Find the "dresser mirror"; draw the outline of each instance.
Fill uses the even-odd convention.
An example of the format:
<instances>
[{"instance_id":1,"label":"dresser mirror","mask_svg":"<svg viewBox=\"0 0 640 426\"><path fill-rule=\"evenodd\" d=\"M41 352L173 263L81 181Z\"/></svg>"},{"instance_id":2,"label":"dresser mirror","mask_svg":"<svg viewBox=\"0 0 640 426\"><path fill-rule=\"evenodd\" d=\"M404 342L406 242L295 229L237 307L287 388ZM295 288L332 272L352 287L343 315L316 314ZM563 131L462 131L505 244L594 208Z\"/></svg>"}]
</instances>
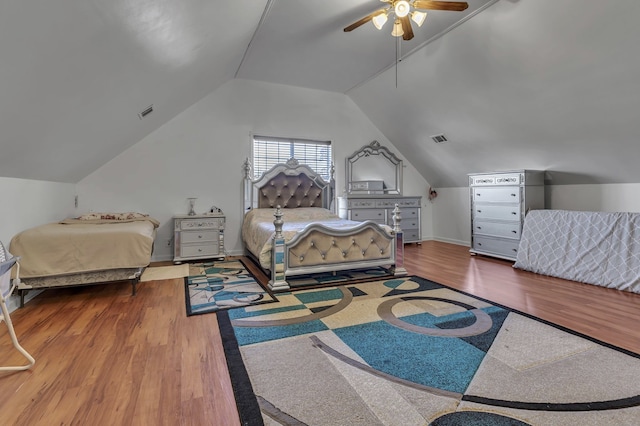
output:
<instances>
[{"instance_id":1,"label":"dresser mirror","mask_svg":"<svg viewBox=\"0 0 640 426\"><path fill-rule=\"evenodd\" d=\"M379 142L374 141L364 146L346 159L346 170L347 192L350 194L389 194L402 195L402 176L403 166L402 161L385 147L381 146Z\"/></svg>"}]
</instances>

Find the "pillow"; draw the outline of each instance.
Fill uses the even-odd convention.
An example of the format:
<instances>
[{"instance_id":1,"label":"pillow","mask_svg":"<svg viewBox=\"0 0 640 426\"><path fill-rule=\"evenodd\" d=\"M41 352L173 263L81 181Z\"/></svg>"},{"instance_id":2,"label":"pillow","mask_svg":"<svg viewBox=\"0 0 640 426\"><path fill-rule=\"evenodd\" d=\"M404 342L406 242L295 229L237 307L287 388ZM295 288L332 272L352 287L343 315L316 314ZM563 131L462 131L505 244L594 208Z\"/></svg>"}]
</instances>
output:
<instances>
[{"instance_id":1,"label":"pillow","mask_svg":"<svg viewBox=\"0 0 640 426\"><path fill-rule=\"evenodd\" d=\"M147 214L132 212L126 212L124 213L87 213L76 218L79 220L128 220L142 218L147 218L150 216Z\"/></svg>"}]
</instances>

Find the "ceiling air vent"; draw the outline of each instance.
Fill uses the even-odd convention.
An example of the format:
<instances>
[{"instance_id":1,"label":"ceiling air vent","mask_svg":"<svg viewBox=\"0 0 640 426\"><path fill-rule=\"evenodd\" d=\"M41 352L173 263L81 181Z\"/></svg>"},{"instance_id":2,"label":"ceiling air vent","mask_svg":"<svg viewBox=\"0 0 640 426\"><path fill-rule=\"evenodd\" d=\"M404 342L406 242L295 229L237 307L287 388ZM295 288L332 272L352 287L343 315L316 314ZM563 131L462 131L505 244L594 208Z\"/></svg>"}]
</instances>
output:
<instances>
[{"instance_id":1,"label":"ceiling air vent","mask_svg":"<svg viewBox=\"0 0 640 426\"><path fill-rule=\"evenodd\" d=\"M448 140L444 134L440 134L432 136L431 135L432 140L436 143L440 143L447 142Z\"/></svg>"},{"instance_id":2,"label":"ceiling air vent","mask_svg":"<svg viewBox=\"0 0 640 426\"><path fill-rule=\"evenodd\" d=\"M138 114L139 119L142 119L148 115L152 112L153 112L153 105L151 105L147 107L147 108L140 112Z\"/></svg>"}]
</instances>

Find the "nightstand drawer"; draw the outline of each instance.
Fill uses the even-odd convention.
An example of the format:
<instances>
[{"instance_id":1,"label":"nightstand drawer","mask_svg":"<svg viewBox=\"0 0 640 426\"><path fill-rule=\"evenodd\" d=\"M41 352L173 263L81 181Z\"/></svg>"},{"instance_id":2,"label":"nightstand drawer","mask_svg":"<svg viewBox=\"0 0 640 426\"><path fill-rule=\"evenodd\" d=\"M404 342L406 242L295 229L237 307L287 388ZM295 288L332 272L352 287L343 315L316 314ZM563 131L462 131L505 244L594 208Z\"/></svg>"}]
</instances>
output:
<instances>
[{"instance_id":1,"label":"nightstand drawer","mask_svg":"<svg viewBox=\"0 0 640 426\"><path fill-rule=\"evenodd\" d=\"M182 244L190 243L194 243L208 241L215 241L218 237L218 232L214 230L204 230L200 232L186 231L181 234Z\"/></svg>"},{"instance_id":2,"label":"nightstand drawer","mask_svg":"<svg viewBox=\"0 0 640 426\"><path fill-rule=\"evenodd\" d=\"M180 223L180 229L184 230L205 229L217 229L222 226L224 226L224 218L214 218L208 219L192 219L182 220Z\"/></svg>"},{"instance_id":3,"label":"nightstand drawer","mask_svg":"<svg viewBox=\"0 0 640 426\"><path fill-rule=\"evenodd\" d=\"M217 246L209 244L203 245L184 245L180 247L180 256L184 258L194 257L209 256L214 256L218 255L219 251Z\"/></svg>"}]
</instances>

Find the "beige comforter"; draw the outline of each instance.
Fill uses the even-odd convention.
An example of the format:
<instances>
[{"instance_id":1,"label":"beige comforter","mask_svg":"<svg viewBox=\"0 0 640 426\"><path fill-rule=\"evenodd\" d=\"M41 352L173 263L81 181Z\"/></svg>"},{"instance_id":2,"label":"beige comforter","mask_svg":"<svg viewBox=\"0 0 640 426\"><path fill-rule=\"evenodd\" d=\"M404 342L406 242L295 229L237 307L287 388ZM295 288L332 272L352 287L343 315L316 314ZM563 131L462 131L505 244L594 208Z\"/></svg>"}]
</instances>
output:
<instances>
[{"instance_id":1,"label":"beige comforter","mask_svg":"<svg viewBox=\"0 0 640 426\"><path fill-rule=\"evenodd\" d=\"M261 266L265 269L271 269L271 260L272 238L274 234L274 215L275 209L265 209L253 209L245 215L242 227L242 236L246 249L254 255L259 261ZM333 229L350 229L362 224L359 222L342 219L328 210L321 208L296 208L294 209L283 209L283 236L286 242L290 240L308 225L312 223L321 223ZM390 233L391 228L384 225L380 225Z\"/></svg>"},{"instance_id":2,"label":"beige comforter","mask_svg":"<svg viewBox=\"0 0 640 426\"><path fill-rule=\"evenodd\" d=\"M120 220L113 221L105 220L80 220L72 219L40 226L26 230L16 235L11 241L9 250L15 256L20 256L20 276L25 278L97 271L111 269L144 267L150 263L155 232L158 222L154 219L149 218L124 221Z\"/></svg>"}]
</instances>

